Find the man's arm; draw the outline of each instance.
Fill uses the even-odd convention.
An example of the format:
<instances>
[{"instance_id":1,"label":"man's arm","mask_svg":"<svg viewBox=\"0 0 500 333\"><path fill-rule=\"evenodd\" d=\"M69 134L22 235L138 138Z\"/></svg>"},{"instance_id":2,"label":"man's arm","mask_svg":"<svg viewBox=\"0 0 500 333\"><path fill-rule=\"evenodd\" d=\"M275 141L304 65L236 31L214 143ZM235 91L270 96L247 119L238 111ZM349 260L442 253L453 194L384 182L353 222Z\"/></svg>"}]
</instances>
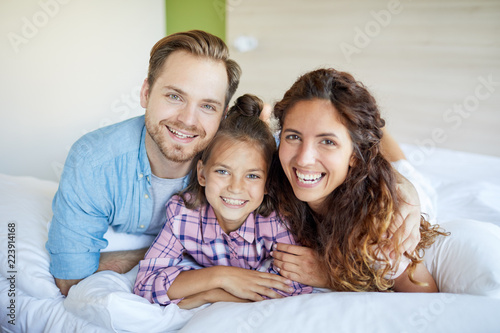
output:
<instances>
[{"instance_id":1,"label":"man's arm","mask_svg":"<svg viewBox=\"0 0 500 333\"><path fill-rule=\"evenodd\" d=\"M108 270L123 274L129 271L139 263L143 258L148 249L146 248L137 250L106 252L100 254L99 266L96 272ZM55 278L55 282L64 296L67 296L70 288L84 279L59 279Z\"/></svg>"},{"instance_id":2,"label":"man's arm","mask_svg":"<svg viewBox=\"0 0 500 333\"><path fill-rule=\"evenodd\" d=\"M60 289L62 295L67 296L70 288L74 285L78 284L79 282L83 280L84 279L75 279L67 280L55 278L54 277L56 286Z\"/></svg>"},{"instance_id":3,"label":"man's arm","mask_svg":"<svg viewBox=\"0 0 500 333\"><path fill-rule=\"evenodd\" d=\"M397 142L388 132L384 126L383 131L383 135L381 141L381 150L384 157L390 162L394 162L402 159L406 159L405 155Z\"/></svg>"},{"instance_id":4,"label":"man's arm","mask_svg":"<svg viewBox=\"0 0 500 333\"><path fill-rule=\"evenodd\" d=\"M69 152L59 184L59 188L54 197L52 205L53 216L50 225L46 247L50 256L50 271L62 293L66 296L70 287L93 273L99 268L100 250L106 247L107 242L103 237L109 226L108 216L110 200L104 197L106 192L102 189L102 173L96 173L89 160L91 160L92 144L84 136L74 144Z\"/></svg>"}]
</instances>

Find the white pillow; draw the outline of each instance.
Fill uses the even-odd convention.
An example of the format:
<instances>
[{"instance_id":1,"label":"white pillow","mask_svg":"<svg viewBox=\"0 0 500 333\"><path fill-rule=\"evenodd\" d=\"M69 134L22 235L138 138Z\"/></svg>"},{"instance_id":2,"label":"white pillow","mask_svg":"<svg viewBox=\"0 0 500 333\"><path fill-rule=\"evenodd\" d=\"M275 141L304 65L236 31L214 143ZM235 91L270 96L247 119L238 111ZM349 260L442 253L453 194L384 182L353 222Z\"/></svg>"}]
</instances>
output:
<instances>
[{"instance_id":1,"label":"white pillow","mask_svg":"<svg viewBox=\"0 0 500 333\"><path fill-rule=\"evenodd\" d=\"M44 246L47 239L47 224L52 215L51 206L52 197L57 189L57 183L29 177L15 177L0 174L0 215L3 221L0 233L0 244L5 244L4 248L8 245L9 236L7 227L9 223L15 225L14 237L15 241L15 267L12 269L5 264L0 265L0 274L8 279L11 274L15 275L17 288L32 296L39 298L54 298L60 296L59 290L56 286L53 278L49 271L49 255ZM3 248L0 252L0 262L7 263L8 253ZM17 273L7 273L13 270Z\"/></svg>"},{"instance_id":2,"label":"white pillow","mask_svg":"<svg viewBox=\"0 0 500 333\"><path fill-rule=\"evenodd\" d=\"M433 276L441 292L480 295L500 298L500 228L492 223L480 222L472 220L456 220L440 224L446 230L452 234L446 237L439 237L435 243L425 252L425 264Z\"/></svg>"},{"instance_id":3,"label":"white pillow","mask_svg":"<svg viewBox=\"0 0 500 333\"><path fill-rule=\"evenodd\" d=\"M60 293L49 270L50 258L45 246L48 236L48 224L52 217L51 202L59 184L55 182L29 177L19 177L0 174L0 215L3 221L0 231L0 244L6 244L0 251L0 262L8 263L7 245L9 241L8 223L15 223L15 232L10 236L10 240L15 240L15 265L13 269L9 268L7 264L0 265L0 274L8 279L13 273L16 279L16 287L22 290L27 294L40 299L59 297ZM148 248L156 236L148 235L134 235L117 233L110 228L105 237L108 241L107 251L144 248Z\"/></svg>"}]
</instances>

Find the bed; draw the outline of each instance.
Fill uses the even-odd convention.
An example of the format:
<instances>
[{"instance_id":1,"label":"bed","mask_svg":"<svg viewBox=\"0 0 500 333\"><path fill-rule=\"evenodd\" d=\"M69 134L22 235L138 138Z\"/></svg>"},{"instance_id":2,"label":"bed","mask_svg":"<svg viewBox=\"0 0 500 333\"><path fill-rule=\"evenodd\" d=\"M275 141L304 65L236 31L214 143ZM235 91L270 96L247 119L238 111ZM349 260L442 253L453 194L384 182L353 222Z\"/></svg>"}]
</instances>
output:
<instances>
[{"instance_id":1,"label":"bed","mask_svg":"<svg viewBox=\"0 0 500 333\"><path fill-rule=\"evenodd\" d=\"M436 148L402 145L412 167L403 170L423 194L422 204L430 213L452 236L441 239L426 252L426 264L436 280L442 293L431 294L327 292L320 290L313 294L246 304L222 303L211 304L192 310L183 310L174 305L163 307L154 305L131 293L135 271L124 274L101 272L93 275L71 289L67 299L60 294L48 270L49 258L44 246L51 214L51 202L58 183L29 177L21 177L0 174L0 247L0 326L4 332L294 332L500 332L500 175L500 158ZM107 250L144 247L153 240L149 237L117 234L111 231L106 235L110 245Z\"/></svg>"}]
</instances>

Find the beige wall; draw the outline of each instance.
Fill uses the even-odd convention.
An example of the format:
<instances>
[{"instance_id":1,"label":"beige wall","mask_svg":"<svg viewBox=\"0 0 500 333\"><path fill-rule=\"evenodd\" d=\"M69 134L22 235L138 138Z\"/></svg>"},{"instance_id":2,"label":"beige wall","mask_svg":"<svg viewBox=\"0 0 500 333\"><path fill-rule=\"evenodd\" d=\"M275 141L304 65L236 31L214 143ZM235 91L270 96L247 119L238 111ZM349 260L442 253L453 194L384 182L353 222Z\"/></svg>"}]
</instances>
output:
<instances>
[{"instance_id":1,"label":"beige wall","mask_svg":"<svg viewBox=\"0 0 500 333\"><path fill-rule=\"evenodd\" d=\"M421 144L425 153L432 153L435 146L500 156L500 1L469 0L465 1L437 0L399 1L377 0L350 1L310 0L227 0L227 38L229 45L240 35L254 36L258 41L257 48L244 54L232 48L232 55L243 67L243 78L237 94L248 92L257 94L270 103L277 101L300 74L318 67L327 66L350 72L359 80L366 84L378 100L390 131L399 142Z\"/></svg>"},{"instance_id":2,"label":"beige wall","mask_svg":"<svg viewBox=\"0 0 500 333\"><path fill-rule=\"evenodd\" d=\"M138 1L100 0L25 0L21 1L0 1L0 92L0 172L12 175L33 176L57 181L70 147L83 133L145 112L139 105L139 90L146 75L150 49L165 33L165 13L163 0Z\"/></svg>"}]
</instances>

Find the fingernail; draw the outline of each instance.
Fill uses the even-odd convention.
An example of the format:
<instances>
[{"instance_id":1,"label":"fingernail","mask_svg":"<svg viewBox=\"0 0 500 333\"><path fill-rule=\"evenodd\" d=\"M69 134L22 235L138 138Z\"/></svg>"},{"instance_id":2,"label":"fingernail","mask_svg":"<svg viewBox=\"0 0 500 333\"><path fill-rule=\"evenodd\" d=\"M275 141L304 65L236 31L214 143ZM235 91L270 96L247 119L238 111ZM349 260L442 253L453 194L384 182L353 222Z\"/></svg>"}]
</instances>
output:
<instances>
[{"instance_id":1,"label":"fingernail","mask_svg":"<svg viewBox=\"0 0 500 333\"><path fill-rule=\"evenodd\" d=\"M270 256L273 256L273 251L271 251L270 254Z\"/></svg>"},{"instance_id":2,"label":"fingernail","mask_svg":"<svg viewBox=\"0 0 500 333\"><path fill-rule=\"evenodd\" d=\"M275 249L276 251L277 245L275 242L272 247L274 251Z\"/></svg>"},{"instance_id":3,"label":"fingernail","mask_svg":"<svg viewBox=\"0 0 500 333\"><path fill-rule=\"evenodd\" d=\"M275 270L278 272L280 272L280 268L279 267L275 267Z\"/></svg>"}]
</instances>

